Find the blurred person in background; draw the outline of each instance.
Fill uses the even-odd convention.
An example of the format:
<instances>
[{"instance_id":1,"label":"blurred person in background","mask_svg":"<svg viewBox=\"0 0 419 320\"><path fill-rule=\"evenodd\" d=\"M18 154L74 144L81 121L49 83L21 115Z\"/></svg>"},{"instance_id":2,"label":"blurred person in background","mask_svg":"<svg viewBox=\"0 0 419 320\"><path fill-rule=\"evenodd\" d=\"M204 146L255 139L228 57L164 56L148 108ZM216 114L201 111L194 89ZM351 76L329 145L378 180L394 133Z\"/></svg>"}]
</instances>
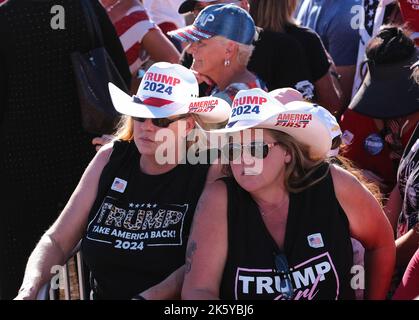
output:
<instances>
[{"instance_id":1,"label":"blurred person in background","mask_svg":"<svg viewBox=\"0 0 419 320\"><path fill-rule=\"evenodd\" d=\"M158 25L161 30L166 37L168 32L185 26L185 17L177 11L183 0L173 0L169 1L165 0L141 0L152 21ZM179 52L181 52L182 48L180 43L172 38L168 37L171 42L175 45Z\"/></svg>"},{"instance_id":2,"label":"blurred person in background","mask_svg":"<svg viewBox=\"0 0 419 320\"><path fill-rule=\"evenodd\" d=\"M116 30L125 52L130 68L132 79L131 91L134 93L138 87L142 74L139 74L139 70L141 70L147 60L150 59L155 62L163 61L173 63L178 63L180 55L175 46L168 40L160 29L149 17L142 3L138 0L100 0L107 12Z\"/></svg>"},{"instance_id":3,"label":"blurred person in background","mask_svg":"<svg viewBox=\"0 0 419 320\"><path fill-rule=\"evenodd\" d=\"M338 85L335 86L329 69L331 65L320 39L317 34L310 29L298 26L293 17L296 5L296 0L277 1L273 0L250 1L250 12L257 26L263 29L260 36L260 40L256 42L256 49L250 60L249 69L257 73L267 82L269 90L284 87L292 86L301 92L305 99L318 103L325 107L335 116L339 116L342 111L339 95L340 89Z\"/></svg>"},{"instance_id":4,"label":"blurred person in background","mask_svg":"<svg viewBox=\"0 0 419 320\"><path fill-rule=\"evenodd\" d=\"M302 92L306 92L311 91L315 93L315 101L327 108L337 117L343 111L342 96L340 86L333 76L333 62L326 51L320 38L317 33L310 29L299 25L293 16L297 5L296 0L286 0L281 2L273 1L252 1L250 6L252 15L261 27L268 30L275 30L275 32L283 32L297 40L304 51L310 74L312 78L313 85L309 82L303 83L297 88Z\"/></svg>"},{"instance_id":5,"label":"blurred person in background","mask_svg":"<svg viewBox=\"0 0 419 320\"><path fill-rule=\"evenodd\" d=\"M397 270L394 279L394 287L397 286L409 262L417 264L417 255L413 262L411 260L419 246L419 121L417 121L414 131L402 155L397 173L397 183L390 196L386 206L386 212L394 230L397 256L396 263ZM412 79L419 87L419 59L412 67L413 71ZM407 286L405 277L403 277L401 286ZM406 272L410 273L414 270L407 270ZM407 278L411 277L407 274ZM416 275L418 270L415 271Z\"/></svg>"},{"instance_id":6,"label":"blurred person in background","mask_svg":"<svg viewBox=\"0 0 419 320\"><path fill-rule=\"evenodd\" d=\"M71 0L53 0L35 1L9 0L0 6L0 142L2 151L0 155L0 175L7 185L1 192L2 209L0 213L0 299L11 299L16 295L23 276L26 261L39 238L58 216L69 198L88 163L94 155L94 148L89 144L93 136L82 129L79 100L70 56L74 52L86 52L92 49L89 34L81 1ZM124 53L114 28L105 11L97 0L92 0L92 4L104 37L104 46L129 87L131 77ZM51 8L58 5L64 9L64 28L53 29L53 21L60 16L51 14Z\"/></svg>"},{"instance_id":7,"label":"blurred person in background","mask_svg":"<svg viewBox=\"0 0 419 320\"><path fill-rule=\"evenodd\" d=\"M359 0L303 0L300 5L296 14L296 19L302 25L310 28L317 32L322 40L326 50L330 55L336 67L337 76L343 93L343 107L347 108L352 96L352 89L356 68L358 54L359 36L358 28L355 27L353 22L355 14L353 9L362 4ZM372 12L366 12L366 17ZM371 0L370 2L379 3Z\"/></svg>"},{"instance_id":8,"label":"blurred person in background","mask_svg":"<svg viewBox=\"0 0 419 320\"><path fill-rule=\"evenodd\" d=\"M382 191L386 194L390 193L396 183L397 170L404 150L419 120L419 110L418 106L419 88L411 77L411 65L417 61L419 52L415 47L414 43L402 28L398 27L386 26L368 44L366 53L368 68L368 72L360 89L341 118L342 139L346 146L344 155L351 160L372 180L380 184Z\"/></svg>"}]
</instances>

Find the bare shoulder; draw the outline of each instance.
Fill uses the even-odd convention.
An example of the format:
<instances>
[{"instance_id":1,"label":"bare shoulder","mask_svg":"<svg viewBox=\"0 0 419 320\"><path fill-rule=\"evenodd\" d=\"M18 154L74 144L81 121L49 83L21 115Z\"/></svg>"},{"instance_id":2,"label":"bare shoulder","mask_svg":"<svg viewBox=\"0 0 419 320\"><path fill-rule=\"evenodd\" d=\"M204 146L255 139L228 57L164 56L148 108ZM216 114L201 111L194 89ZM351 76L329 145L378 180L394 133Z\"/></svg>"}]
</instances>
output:
<instances>
[{"instance_id":1,"label":"bare shoulder","mask_svg":"<svg viewBox=\"0 0 419 320\"><path fill-rule=\"evenodd\" d=\"M367 189L363 187L361 183L353 174L337 165L331 165L330 168L336 195L338 198L343 197L350 196L355 191L361 192L363 191L367 191Z\"/></svg>"},{"instance_id":2,"label":"bare shoulder","mask_svg":"<svg viewBox=\"0 0 419 320\"><path fill-rule=\"evenodd\" d=\"M103 168L108 162L110 158L113 151L113 142L110 142L101 147L96 154L89 165L89 167L97 168Z\"/></svg>"},{"instance_id":3,"label":"bare shoulder","mask_svg":"<svg viewBox=\"0 0 419 320\"><path fill-rule=\"evenodd\" d=\"M354 214L358 214L362 210L368 207L374 206L378 206L378 202L372 193L350 172L336 165L332 165L330 168L334 186L335 194L337 199L344 210L348 217Z\"/></svg>"},{"instance_id":4,"label":"bare shoulder","mask_svg":"<svg viewBox=\"0 0 419 320\"><path fill-rule=\"evenodd\" d=\"M106 144L102 147L99 150L89 164L84 173L82 177L80 182L81 184L90 183L96 183L102 171L108 162L110 158L113 151L113 142L109 142L111 143Z\"/></svg>"},{"instance_id":5,"label":"bare shoulder","mask_svg":"<svg viewBox=\"0 0 419 320\"><path fill-rule=\"evenodd\" d=\"M108 161L113 151L113 142L111 142L106 144L102 147L100 149L97 153L97 157L98 157L100 161Z\"/></svg>"},{"instance_id":6,"label":"bare shoulder","mask_svg":"<svg viewBox=\"0 0 419 320\"><path fill-rule=\"evenodd\" d=\"M364 246L368 248L372 246L377 236L388 229L390 226L386 220L385 216L379 203L372 193L353 175L346 170L337 166L331 166L331 172L333 179L336 197L347 217L349 222L350 232L352 237L360 241Z\"/></svg>"},{"instance_id":7,"label":"bare shoulder","mask_svg":"<svg viewBox=\"0 0 419 320\"><path fill-rule=\"evenodd\" d=\"M347 183L351 183L360 184L359 180L352 174L348 171L338 165L332 164L331 166L330 164L330 169L334 184L335 183L340 182Z\"/></svg>"}]
</instances>

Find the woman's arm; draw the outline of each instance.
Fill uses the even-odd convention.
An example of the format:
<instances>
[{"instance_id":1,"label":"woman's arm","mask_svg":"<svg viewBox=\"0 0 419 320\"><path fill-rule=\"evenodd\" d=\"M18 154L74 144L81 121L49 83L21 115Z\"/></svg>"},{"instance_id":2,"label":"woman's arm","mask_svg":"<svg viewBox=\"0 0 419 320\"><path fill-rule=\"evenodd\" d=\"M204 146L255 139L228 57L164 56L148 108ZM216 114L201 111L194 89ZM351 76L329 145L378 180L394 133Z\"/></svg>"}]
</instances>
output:
<instances>
[{"instance_id":1,"label":"woman's arm","mask_svg":"<svg viewBox=\"0 0 419 320\"><path fill-rule=\"evenodd\" d=\"M140 297L136 296L132 299L137 300L142 298L146 300L159 300L180 299L185 270L185 265L182 265L165 279L161 282L154 286L140 293Z\"/></svg>"},{"instance_id":2,"label":"woman's arm","mask_svg":"<svg viewBox=\"0 0 419 320\"><path fill-rule=\"evenodd\" d=\"M384 299L388 290L394 269L395 261L395 246L392 229L390 224L378 202L370 192L351 174L345 170L336 166L332 166L331 171L336 195L339 202L348 217L351 236L360 241L365 248L366 299Z\"/></svg>"},{"instance_id":3,"label":"woman's arm","mask_svg":"<svg viewBox=\"0 0 419 320\"><path fill-rule=\"evenodd\" d=\"M419 222L416 225L403 235L396 239L396 266L400 267L404 267L407 265L417 249L419 244Z\"/></svg>"},{"instance_id":4,"label":"woman's arm","mask_svg":"<svg viewBox=\"0 0 419 320\"><path fill-rule=\"evenodd\" d=\"M401 198L398 184L396 184L396 185L392 191L387 202L385 206L384 211L386 215L389 220L395 234L396 231L398 218L401 212L402 206L402 200Z\"/></svg>"},{"instance_id":5,"label":"woman's arm","mask_svg":"<svg viewBox=\"0 0 419 320\"><path fill-rule=\"evenodd\" d=\"M419 294L419 250L418 248L409 263L403 276L403 278L399 286L395 292L392 298L394 300L411 300L417 298Z\"/></svg>"},{"instance_id":6,"label":"woman's arm","mask_svg":"<svg viewBox=\"0 0 419 320\"><path fill-rule=\"evenodd\" d=\"M195 212L194 221L189 240L186 254L185 275L182 291L182 299L192 300L203 299L219 299L219 289L227 254L227 192L225 184L219 180L206 187L200 199Z\"/></svg>"},{"instance_id":7,"label":"woman's arm","mask_svg":"<svg viewBox=\"0 0 419 320\"><path fill-rule=\"evenodd\" d=\"M327 109L338 119L339 119L344 110L343 108L342 97L340 92L340 88L335 87L339 84L333 81L332 76L329 71L326 74L314 83L316 94L316 100L315 102Z\"/></svg>"},{"instance_id":8,"label":"woman's arm","mask_svg":"<svg viewBox=\"0 0 419 320\"><path fill-rule=\"evenodd\" d=\"M185 269L185 264L171 274L164 280L156 285L140 293L140 296L147 300L159 300L176 299L180 298L181 294L182 287L184 279ZM221 168L221 164L218 164L218 159L211 165L208 172L206 183L206 185L212 184L216 180L222 176Z\"/></svg>"},{"instance_id":9,"label":"woman's arm","mask_svg":"<svg viewBox=\"0 0 419 320\"><path fill-rule=\"evenodd\" d=\"M146 50L150 57L154 62L164 61L172 63L179 63L180 59L180 54L177 50L175 46L167 39L161 30L158 28L149 30L143 38L141 43L142 47Z\"/></svg>"},{"instance_id":10,"label":"woman's arm","mask_svg":"<svg viewBox=\"0 0 419 320\"><path fill-rule=\"evenodd\" d=\"M112 150L112 143L105 146L98 152L85 171L79 183L61 214L52 226L46 231L30 256L27 264L23 282L16 299L36 299L37 294L41 287L52 277L51 268L57 265L63 265L69 257L73 249L81 239L86 227L88 215L96 197L99 180L101 174L104 167L108 161Z\"/></svg>"}]
</instances>

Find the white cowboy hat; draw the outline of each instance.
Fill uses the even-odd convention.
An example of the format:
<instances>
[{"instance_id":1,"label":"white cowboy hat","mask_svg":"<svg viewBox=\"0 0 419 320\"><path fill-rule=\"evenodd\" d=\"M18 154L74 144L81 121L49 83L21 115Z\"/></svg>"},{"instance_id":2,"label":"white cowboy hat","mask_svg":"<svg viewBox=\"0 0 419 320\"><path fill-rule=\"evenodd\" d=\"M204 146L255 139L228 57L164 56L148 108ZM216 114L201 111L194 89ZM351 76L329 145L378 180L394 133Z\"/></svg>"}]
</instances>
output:
<instances>
[{"instance_id":1,"label":"white cowboy hat","mask_svg":"<svg viewBox=\"0 0 419 320\"><path fill-rule=\"evenodd\" d=\"M146 118L165 118L176 115L191 113L199 116L203 122L212 123L222 122L227 120L231 109L228 103L221 99L213 97L198 98L199 89L197 81L192 71L180 65L163 62L159 62L152 65L145 74L141 82L136 95L130 96L113 84L109 82L109 89L112 101L115 108L119 113L135 117Z\"/></svg>"},{"instance_id":2,"label":"white cowboy hat","mask_svg":"<svg viewBox=\"0 0 419 320\"><path fill-rule=\"evenodd\" d=\"M299 142L309 147L310 156L316 159L326 157L331 147L333 131L340 130L333 116L325 108L302 101L295 101L283 105L270 94L258 88L247 90L242 90L238 92L233 101L229 120L225 129L214 130L208 132L221 133L227 133L240 131L251 128L261 128L277 130L284 132L292 136Z\"/></svg>"}]
</instances>

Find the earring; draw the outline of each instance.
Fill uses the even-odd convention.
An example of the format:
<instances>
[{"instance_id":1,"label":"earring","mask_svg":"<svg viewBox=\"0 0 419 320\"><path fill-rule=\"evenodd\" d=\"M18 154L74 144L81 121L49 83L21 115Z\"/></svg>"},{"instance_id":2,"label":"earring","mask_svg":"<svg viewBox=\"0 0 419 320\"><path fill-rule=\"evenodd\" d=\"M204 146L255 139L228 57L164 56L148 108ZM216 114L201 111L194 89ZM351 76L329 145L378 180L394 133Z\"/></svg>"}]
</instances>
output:
<instances>
[{"instance_id":1,"label":"earring","mask_svg":"<svg viewBox=\"0 0 419 320\"><path fill-rule=\"evenodd\" d=\"M225 59L224 64L225 68L226 67L230 66L230 60L229 59Z\"/></svg>"}]
</instances>

